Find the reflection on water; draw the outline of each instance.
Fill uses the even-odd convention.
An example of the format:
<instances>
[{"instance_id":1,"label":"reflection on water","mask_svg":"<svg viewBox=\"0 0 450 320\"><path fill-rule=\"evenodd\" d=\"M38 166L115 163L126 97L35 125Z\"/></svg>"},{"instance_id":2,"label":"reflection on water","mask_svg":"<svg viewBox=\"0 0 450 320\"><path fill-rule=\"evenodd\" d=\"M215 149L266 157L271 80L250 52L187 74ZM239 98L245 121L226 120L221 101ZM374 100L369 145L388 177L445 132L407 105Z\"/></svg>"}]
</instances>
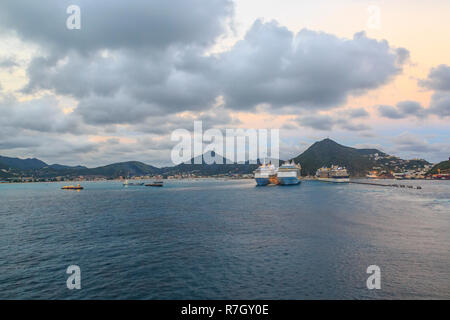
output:
<instances>
[{"instance_id":1,"label":"reflection on water","mask_svg":"<svg viewBox=\"0 0 450 320\"><path fill-rule=\"evenodd\" d=\"M446 181L405 181L404 184L421 185L421 190L347 184L339 185L310 181L291 187L255 187L252 180L224 181L211 179L198 181L166 181L164 188L132 187L124 188L120 182L83 183L85 190L74 192L63 191L59 183L19 184L0 184L0 298L37 298L88 299L93 298L142 299L291 299L450 298L450 183ZM82 290L70 292L66 287L66 268L74 263L82 269ZM366 268L373 264L380 266L382 275L382 289L370 291L366 288Z\"/></svg>"}]
</instances>

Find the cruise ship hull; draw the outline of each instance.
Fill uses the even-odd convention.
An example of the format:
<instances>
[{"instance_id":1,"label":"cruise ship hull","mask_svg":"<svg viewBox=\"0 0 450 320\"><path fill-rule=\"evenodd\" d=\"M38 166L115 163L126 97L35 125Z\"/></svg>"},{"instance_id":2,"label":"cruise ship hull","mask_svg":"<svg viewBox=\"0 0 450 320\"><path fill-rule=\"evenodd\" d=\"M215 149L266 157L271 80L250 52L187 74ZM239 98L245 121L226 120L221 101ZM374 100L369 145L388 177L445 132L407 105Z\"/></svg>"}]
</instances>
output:
<instances>
[{"instance_id":1,"label":"cruise ship hull","mask_svg":"<svg viewBox=\"0 0 450 320\"><path fill-rule=\"evenodd\" d=\"M268 178L255 178L256 184L259 186L265 186L269 184L270 183L270 179Z\"/></svg>"},{"instance_id":2,"label":"cruise ship hull","mask_svg":"<svg viewBox=\"0 0 450 320\"><path fill-rule=\"evenodd\" d=\"M278 177L279 184L282 185L296 185L300 184L301 180L296 177Z\"/></svg>"}]
</instances>

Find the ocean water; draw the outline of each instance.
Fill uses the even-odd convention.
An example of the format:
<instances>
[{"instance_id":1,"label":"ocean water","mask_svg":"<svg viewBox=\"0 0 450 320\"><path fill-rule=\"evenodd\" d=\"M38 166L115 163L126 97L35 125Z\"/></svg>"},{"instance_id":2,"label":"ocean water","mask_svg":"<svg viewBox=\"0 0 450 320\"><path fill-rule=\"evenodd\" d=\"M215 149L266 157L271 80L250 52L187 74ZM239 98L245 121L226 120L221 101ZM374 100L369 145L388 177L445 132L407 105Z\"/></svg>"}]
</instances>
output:
<instances>
[{"instance_id":1,"label":"ocean water","mask_svg":"<svg viewBox=\"0 0 450 320\"><path fill-rule=\"evenodd\" d=\"M124 187L118 182L84 182L85 190L77 192L60 190L60 183L0 184L0 298L5 299L429 299L450 298L450 181L406 181L401 183L423 186L421 190L349 184L341 185L305 180L301 185L285 187L256 187L253 180L207 180L198 181L166 181L164 188ZM81 290L68 290L66 286L66 267L77 264L81 269ZM368 265L378 265L381 270L381 290L367 290Z\"/></svg>"}]
</instances>

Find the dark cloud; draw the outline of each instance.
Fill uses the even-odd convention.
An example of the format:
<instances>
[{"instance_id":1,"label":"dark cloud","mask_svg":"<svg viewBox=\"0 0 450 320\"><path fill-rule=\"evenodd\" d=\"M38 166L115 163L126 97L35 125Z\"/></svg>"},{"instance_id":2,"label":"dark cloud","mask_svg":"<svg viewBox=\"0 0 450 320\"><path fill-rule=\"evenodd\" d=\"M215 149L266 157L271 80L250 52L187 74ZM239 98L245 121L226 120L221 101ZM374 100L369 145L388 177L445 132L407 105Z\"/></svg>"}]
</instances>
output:
<instances>
[{"instance_id":1,"label":"dark cloud","mask_svg":"<svg viewBox=\"0 0 450 320\"><path fill-rule=\"evenodd\" d=\"M265 103L278 107L294 105L306 108L329 108L344 102L349 95L357 95L385 84L401 71L405 52L392 49L386 41L379 41L369 38L363 33L358 33L351 39L339 38L333 35L304 29L295 35L290 31L274 22L264 23L258 19L248 32L243 40L239 42L229 51L219 55L219 68L217 75L221 80L221 87L228 107L235 109L246 109Z\"/></svg>"},{"instance_id":2,"label":"dark cloud","mask_svg":"<svg viewBox=\"0 0 450 320\"><path fill-rule=\"evenodd\" d=\"M435 115L439 117L446 117L450 116L450 66L444 65L439 65L438 67L432 68L427 78L428 79L419 80L419 85L424 87L435 91L431 99L430 105L427 111L431 114Z\"/></svg>"},{"instance_id":3,"label":"dark cloud","mask_svg":"<svg viewBox=\"0 0 450 320\"><path fill-rule=\"evenodd\" d=\"M352 123L350 115L335 115L337 114L327 115L318 114L314 115L302 116L298 118L298 123L302 126L311 128L316 130L325 131L330 131L337 127L338 128L343 129L347 131L365 131L371 129L368 125L361 123Z\"/></svg>"},{"instance_id":4,"label":"dark cloud","mask_svg":"<svg viewBox=\"0 0 450 320\"><path fill-rule=\"evenodd\" d=\"M210 59L204 56L204 51L212 45L217 37L225 32L233 12L232 0L205 0L144 1L134 0L125 2L100 0L96 1L80 0L75 3L81 7L81 30L70 30L66 28L67 8L73 1L40 1L39 3L19 0L2 2L0 6L0 25L5 32L14 31L22 40L32 42L40 46L44 55L33 57L27 69L29 82L22 92L32 93L42 90L49 90L61 95L72 96L80 102L75 112L88 124L99 125L143 122L147 117L189 110L208 109L219 95L215 83L205 76Z\"/></svg>"},{"instance_id":5,"label":"dark cloud","mask_svg":"<svg viewBox=\"0 0 450 320\"><path fill-rule=\"evenodd\" d=\"M390 139L393 144L394 145L385 151L390 154L394 154L403 158L424 158L424 155L430 161L439 162L448 159L448 150L450 150L450 144L447 136L433 137L431 141L426 138L422 135L420 136L406 132Z\"/></svg>"},{"instance_id":6,"label":"dark cloud","mask_svg":"<svg viewBox=\"0 0 450 320\"><path fill-rule=\"evenodd\" d=\"M58 105L58 101L52 96L44 96L37 99L21 102L17 101L13 96L8 96L0 100L0 124L3 128L15 128L19 133L19 130L24 130L40 132L65 133L79 134L87 129L81 129L81 123L80 119L71 114L65 114Z\"/></svg>"},{"instance_id":7,"label":"dark cloud","mask_svg":"<svg viewBox=\"0 0 450 320\"><path fill-rule=\"evenodd\" d=\"M435 93L432 97L428 111L431 114L433 114L439 117L450 117L450 93Z\"/></svg>"},{"instance_id":8,"label":"dark cloud","mask_svg":"<svg viewBox=\"0 0 450 320\"><path fill-rule=\"evenodd\" d=\"M177 129L185 129L192 132L194 128L194 121L201 121L202 123L203 131L212 128L217 128L221 129L234 127L240 123L238 119L231 117L230 112L222 107L217 107L205 112L178 115L173 115L169 117L163 115L159 115L150 117L144 122L134 126L135 130L145 133L162 135L166 135Z\"/></svg>"},{"instance_id":9,"label":"dark cloud","mask_svg":"<svg viewBox=\"0 0 450 320\"><path fill-rule=\"evenodd\" d=\"M414 152L419 153L436 152L440 151L440 145L435 145L431 144L425 140L416 136L412 135L408 133L405 133L392 139L396 146L396 149L400 151Z\"/></svg>"},{"instance_id":10,"label":"dark cloud","mask_svg":"<svg viewBox=\"0 0 450 320\"><path fill-rule=\"evenodd\" d=\"M419 103L414 101L403 101L398 103L395 107L386 105L378 106L378 110L380 115L387 118L394 119L403 119L409 117L414 116L418 118L423 118L427 116L430 112L426 109Z\"/></svg>"},{"instance_id":11,"label":"dark cloud","mask_svg":"<svg viewBox=\"0 0 450 320\"><path fill-rule=\"evenodd\" d=\"M370 130L371 128L371 127L365 124L361 123L356 124L348 121L341 121L340 125L342 129L344 129L348 131L363 131Z\"/></svg>"},{"instance_id":12,"label":"dark cloud","mask_svg":"<svg viewBox=\"0 0 450 320\"><path fill-rule=\"evenodd\" d=\"M450 66L444 65L439 65L438 67L432 68L427 78L423 80L419 80L419 84L424 87L430 89L437 91L450 91Z\"/></svg>"},{"instance_id":13,"label":"dark cloud","mask_svg":"<svg viewBox=\"0 0 450 320\"><path fill-rule=\"evenodd\" d=\"M397 50L396 48L397 58L397 63L400 65L402 65L408 62L409 62L410 58L410 53L407 49L403 48L398 48Z\"/></svg>"},{"instance_id":14,"label":"dark cloud","mask_svg":"<svg viewBox=\"0 0 450 320\"><path fill-rule=\"evenodd\" d=\"M16 137L8 134L5 138L2 133L0 133L0 137L3 137L0 140L0 149L3 150L10 150L22 148L28 148L35 147L39 145L39 142L30 140L28 137L20 136L22 137Z\"/></svg>"},{"instance_id":15,"label":"dark cloud","mask_svg":"<svg viewBox=\"0 0 450 320\"><path fill-rule=\"evenodd\" d=\"M343 114L324 115L317 112L338 107L350 97L378 88L392 80L409 60L409 51L403 48L393 48L387 41L371 39L361 32L348 39L305 29L296 34L274 22L256 21L244 37L228 50L217 54L208 54L211 47L219 37L225 34L233 13L232 0L113 1L101 0L85 0L33 1L17 0L0 2L0 33L14 33L25 43L31 43L38 48L27 67L28 83L21 92L31 94L45 92L74 98L78 104L73 113L65 114L51 95L24 102L4 97L0 105L0 149L15 148L73 165L72 155L78 153L76 162L97 164L134 159L149 162L168 158L172 144L168 138L170 132L179 128L192 129L193 120L203 120L204 128L227 127L237 124L230 114L234 110L253 111L265 104L269 112L298 114L298 125L324 131L335 129L364 132L370 128L364 123L354 123L369 115L364 108L345 110ZM81 6L81 30L66 29L67 7L73 4ZM447 97L437 95L431 108L436 113L448 114ZM419 114L421 109L412 103L392 107L397 114ZM91 143L89 134L105 136L105 141ZM15 68L12 60L3 62L3 68ZM136 139L136 143L124 142L117 137ZM224 101L216 108L218 100Z\"/></svg>"},{"instance_id":16,"label":"dark cloud","mask_svg":"<svg viewBox=\"0 0 450 320\"><path fill-rule=\"evenodd\" d=\"M401 114L412 115L417 117L420 118L426 116L426 111L424 107L419 103L415 101L402 101L397 104L397 108Z\"/></svg>"},{"instance_id":17,"label":"dark cloud","mask_svg":"<svg viewBox=\"0 0 450 320\"><path fill-rule=\"evenodd\" d=\"M0 24L5 30L12 29L23 39L53 48L60 51L73 50L88 52L107 48L112 49L125 48L165 48L175 45L209 45L225 30L227 20L233 13L233 4L231 0L157 0L147 1L135 0L121 1L99 0L60 0L56 1L50 0L30 1L26 0L0 1ZM66 11L69 6L75 4L81 8L81 30L67 30L66 21L69 16Z\"/></svg>"},{"instance_id":18,"label":"dark cloud","mask_svg":"<svg viewBox=\"0 0 450 320\"><path fill-rule=\"evenodd\" d=\"M68 160L68 162L79 161L81 157L89 157L89 153L98 150L98 144L89 141L86 136L76 136L69 134L41 131L36 131L31 128L25 128L13 124L6 126L2 124L0 127L0 154L5 155L27 157L37 157L41 158L45 161L59 161L58 159ZM38 127L37 129L43 129Z\"/></svg>"},{"instance_id":19,"label":"dark cloud","mask_svg":"<svg viewBox=\"0 0 450 320\"><path fill-rule=\"evenodd\" d=\"M61 58L49 57L42 57L34 59L27 70L30 80L24 91L28 93L43 89L52 90L59 94L72 96L80 100L80 109L87 108L89 112L95 112L92 107L93 101L100 114L104 111L111 113L110 120L124 122L124 117L112 118L114 113L133 112L129 108L134 105L142 111L149 109L146 114L152 114L158 110L167 114L180 111L206 109L213 103L218 95L217 86L213 80L205 77L205 70L198 66L191 66L179 59L191 60L190 54L200 55L198 51L194 53L183 53L182 58L178 51L169 50L163 53L145 54L141 52L130 52L126 50L120 50L105 54L100 52L87 58L77 53L73 52ZM92 117L86 114L86 110L79 110L89 123L97 116ZM115 108L125 108L125 110L114 110L111 101L116 99L121 101L114 104ZM201 63L207 68L209 58L204 58ZM142 114L138 111L136 116L129 116L142 119ZM108 121L98 119L100 124Z\"/></svg>"},{"instance_id":20,"label":"dark cloud","mask_svg":"<svg viewBox=\"0 0 450 320\"><path fill-rule=\"evenodd\" d=\"M381 116L384 117L392 119L402 119L406 117L407 115L402 114L398 111L396 107L391 106L387 105L380 105L382 106L378 106L378 110Z\"/></svg>"},{"instance_id":21,"label":"dark cloud","mask_svg":"<svg viewBox=\"0 0 450 320\"><path fill-rule=\"evenodd\" d=\"M249 110L260 104L268 104L273 110L282 108L325 109L333 108L344 102L351 95L357 95L385 84L400 72L408 53L406 49L392 49L387 42L370 39L363 33L357 33L351 40L304 29L296 35L274 22L256 21L243 40L239 41L228 51L212 56L205 55L208 46L224 29L224 21L231 16L232 9L229 1L214 0L201 7L196 0L187 0L190 8L202 8L179 13L187 4L177 0L176 4L157 1L147 5L140 1L131 3L109 2L105 12L99 9L104 2L81 2L82 17L87 16L80 30L67 30L64 23L61 30L55 30L61 9L69 2L62 1L53 6L46 2L32 5L22 12L16 4L3 5L9 28L14 29L23 39L38 43L47 51L46 55L33 58L27 70L30 83L22 90L26 93L47 90L76 98L80 103L75 111L87 124L100 125L144 122L146 118L158 115L169 115L185 111L209 110L218 97L222 96L227 109ZM152 22L154 5L161 17ZM39 27L43 20L50 21L48 26ZM98 21L91 21L91 15L98 16ZM173 11L181 20L173 19ZM29 14L34 21L25 21ZM128 24L122 26L124 18Z\"/></svg>"},{"instance_id":22,"label":"dark cloud","mask_svg":"<svg viewBox=\"0 0 450 320\"><path fill-rule=\"evenodd\" d=\"M330 116L326 115L312 115L308 116L300 117L298 121L301 126L308 127L318 130L327 131L332 129L335 124L335 120Z\"/></svg>"},{"instance_id":23,"label":"dark cloud","mask_svg":"<svg viewBox=\"0 0 450 320\"><path fill-rule=\"evenodd\" d=\"M19 66L21 66L20 65L16 58L11 56L9 57L4 57L0 58L0 69L5 69L9 71L9 72L13 71L13 69Z\"/></svg>"},{"instance_id":24,"label":"dark cloud","mask_svg":"<svg viewBox=\"0 0 450 320\"><path fill-rule=\"evenodd\" d=\"M350 109L345 111L350 118L364 118L369 116L369 113L363 108L353 108L355 109Z\"/></svg>"}]
</instances>

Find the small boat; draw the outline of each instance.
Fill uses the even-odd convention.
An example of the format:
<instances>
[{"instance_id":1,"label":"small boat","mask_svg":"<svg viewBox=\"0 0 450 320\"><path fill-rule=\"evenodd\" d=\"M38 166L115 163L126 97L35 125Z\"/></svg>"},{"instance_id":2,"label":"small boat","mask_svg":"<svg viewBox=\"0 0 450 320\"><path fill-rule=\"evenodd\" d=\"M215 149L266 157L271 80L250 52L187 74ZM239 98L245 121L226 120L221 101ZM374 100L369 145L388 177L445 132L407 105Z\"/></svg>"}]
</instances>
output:
<instances>
[{"instance_id":1,"label":"small boat","mask_svg":"<svg viewBox=\"0 0 450 320\"><path fill-rule=\"evenodd\" d=\"M150 183L145 185L145 186L156 187L163 187L163 181L161 180L156 180Z\"/></svg>"},{"instance_id":2,"label":"small boat","mask_svg":"<svg viewBox=\"0 0 450 320\"><path fill-rule=\"evenodd\" d=\"M68 186L64 186L60 189L67 190L82 190L85 188L79 185L81 184L76 185L78 186L72 186L74 185Z\"/></svg>"},{"instance_id":3,"label":"small boat","mask_svg":"<svg viewBox=\"0 0 450 320\"><path fill-rule=\"evenodd\" d=\"M131 183L127 180L125 180L125 183L124 181L123 186L142 186L145 184L143 183Z\"/></svg>"}]
</instances>

